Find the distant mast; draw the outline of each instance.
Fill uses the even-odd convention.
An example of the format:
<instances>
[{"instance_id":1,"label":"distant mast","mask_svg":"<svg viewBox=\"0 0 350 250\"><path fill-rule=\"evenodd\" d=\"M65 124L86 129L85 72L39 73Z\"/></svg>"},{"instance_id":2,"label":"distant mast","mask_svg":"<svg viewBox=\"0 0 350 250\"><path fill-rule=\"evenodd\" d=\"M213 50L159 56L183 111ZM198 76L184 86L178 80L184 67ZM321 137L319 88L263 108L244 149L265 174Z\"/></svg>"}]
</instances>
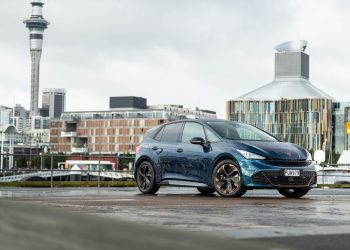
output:
<instances>
[{"instance_id":1,"label":"distant mast","mask_svg":"<svg viewBox=\"0 0 350 250\"><path fill-rule=\"evenodd\" d=\"M43 18L42 9L44 3L40 0L34 0L31 2L32 8L32 12L30 18L24 21L24 23L29 30L30 34L30 43L31 65L31 85L30 108L30 116L39 116L39 102L38 104L39 96L39 79L40 59L42 51L43 39L43 35L44 31L50 23Z\"/></svg>"}]
</instances>

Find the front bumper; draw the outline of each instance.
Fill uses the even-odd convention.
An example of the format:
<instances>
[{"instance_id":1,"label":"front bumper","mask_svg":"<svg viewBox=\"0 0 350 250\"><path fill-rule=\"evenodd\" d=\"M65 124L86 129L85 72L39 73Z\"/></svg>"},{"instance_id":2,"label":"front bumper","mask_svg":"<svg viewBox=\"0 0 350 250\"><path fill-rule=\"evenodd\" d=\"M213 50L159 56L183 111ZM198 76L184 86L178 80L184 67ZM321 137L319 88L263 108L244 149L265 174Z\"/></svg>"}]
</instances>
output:
<instances>
[{"instance_id":1,"label":"front bumper","mask_svg":"<svg viewBox=\"0 0 350 250\"><path fill-rule=\"evenodd\" d=\"M283 176L283 170L263 170L254 174L251 179L254 184L266 185L270 185L276 188L305 187L309 187L317 184L317 176L315 171L301 171L300 176Z\"/></svg>"},{"instance_id":2,"label":"front bumper","mask_svg":"<svg viewBox=\"0 0 350 250\"><path fill-rule=\"evenodd\" d=\"M309 187L315 187L317 182L317 178L315 164L311 161L283 161L261 160L244 160L239 162L242 170L244 183L242 184L248 188L286 188ZM292 176L284 176L284 169L296 169L300 170L300 176L290 177Z\"/></svg>"}]
</instances>

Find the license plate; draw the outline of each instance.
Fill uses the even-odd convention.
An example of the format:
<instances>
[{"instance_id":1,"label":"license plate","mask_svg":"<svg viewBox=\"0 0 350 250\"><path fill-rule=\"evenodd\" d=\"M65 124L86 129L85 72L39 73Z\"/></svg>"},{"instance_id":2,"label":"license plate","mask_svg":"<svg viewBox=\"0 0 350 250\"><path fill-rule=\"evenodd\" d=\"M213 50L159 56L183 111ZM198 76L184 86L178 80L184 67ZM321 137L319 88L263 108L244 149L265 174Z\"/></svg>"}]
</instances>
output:
<instances>
[{"instance_id":1,"label":"license plate","mask_svg":"<svg viewBox=\"0 0 350 250\"><path fill-rule=\"evenodd\" d=\"M286 170L288 169L284 170L284 176L300 176L300 170Z\"/></svg>"}]
</instances>

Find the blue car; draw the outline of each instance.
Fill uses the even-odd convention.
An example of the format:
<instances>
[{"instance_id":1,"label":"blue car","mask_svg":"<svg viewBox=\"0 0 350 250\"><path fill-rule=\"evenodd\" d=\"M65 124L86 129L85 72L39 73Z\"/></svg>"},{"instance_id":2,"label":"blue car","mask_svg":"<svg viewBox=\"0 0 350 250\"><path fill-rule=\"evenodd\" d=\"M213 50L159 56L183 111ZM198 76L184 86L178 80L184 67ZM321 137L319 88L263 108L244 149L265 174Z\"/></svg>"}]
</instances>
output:
<instances>
[{"instance_id":1,"label":"blue car","mask_svg":"<svg viewBox=\"0 0 350 250\"><path fill-rule=\"evenodd\" d=\"M139 190L146 194L154 194L159 190L160 185L195 186L202 195L209 195L215 192L224 197L239 197L245 194L247 190L256 189L277 189L279 193L289 198L298 198L304 196L317 182L316 170L310 154L307 150L297 145L280 141L266 132L248 124L217 119L205 120L194 120L190 119L163 124L149 131L140 145L136 150L135 170L134 174Z\"/></svg>"}]
</instances>

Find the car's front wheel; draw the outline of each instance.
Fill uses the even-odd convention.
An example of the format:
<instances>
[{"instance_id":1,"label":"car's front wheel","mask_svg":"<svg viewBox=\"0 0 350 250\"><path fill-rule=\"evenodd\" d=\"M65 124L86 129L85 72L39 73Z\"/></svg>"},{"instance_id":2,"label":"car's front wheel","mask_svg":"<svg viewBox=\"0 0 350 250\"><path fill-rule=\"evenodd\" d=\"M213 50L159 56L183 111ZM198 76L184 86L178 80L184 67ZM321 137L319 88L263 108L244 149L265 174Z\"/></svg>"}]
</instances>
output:
<instances>
[{"instance_id":1,"label":"car's front wheel","mask_svg":"<svg viewBox=\"0 0 350 250\"><path fill-rule=\"evenodd\" d=\"M305 195L309 192L310 188L295 188L293 189L278 189L278 192L282 195L288 198L299 198Z\"/></svg>"},{"instance_id":2,"label":"car's front wheel","mask_svg":"<svg viewBox=\"0 0 350 250\"><path fill-rule=\"evenodd\" d=\"M222 196L227 197L239 197L245 194L246 190L242 186L241 177L241 173L239 167L231 160L223 160L216 165L213 171L213 176L212 176L214 187L217 193Z\"/></svg>"},{"instance_id":3,"label":"car's front wheel","mask_svg":"<svg viewBox=\"0 0 350 250\"><path fill-rule=\"evenodd\" d=\"M137 185L140 191L145 194L154 194L159 190L160 186L156 184L155 171L151 163L147 161L143 161L137 169L136 175L136 179Z\"/></svg>"}]
</instances>

